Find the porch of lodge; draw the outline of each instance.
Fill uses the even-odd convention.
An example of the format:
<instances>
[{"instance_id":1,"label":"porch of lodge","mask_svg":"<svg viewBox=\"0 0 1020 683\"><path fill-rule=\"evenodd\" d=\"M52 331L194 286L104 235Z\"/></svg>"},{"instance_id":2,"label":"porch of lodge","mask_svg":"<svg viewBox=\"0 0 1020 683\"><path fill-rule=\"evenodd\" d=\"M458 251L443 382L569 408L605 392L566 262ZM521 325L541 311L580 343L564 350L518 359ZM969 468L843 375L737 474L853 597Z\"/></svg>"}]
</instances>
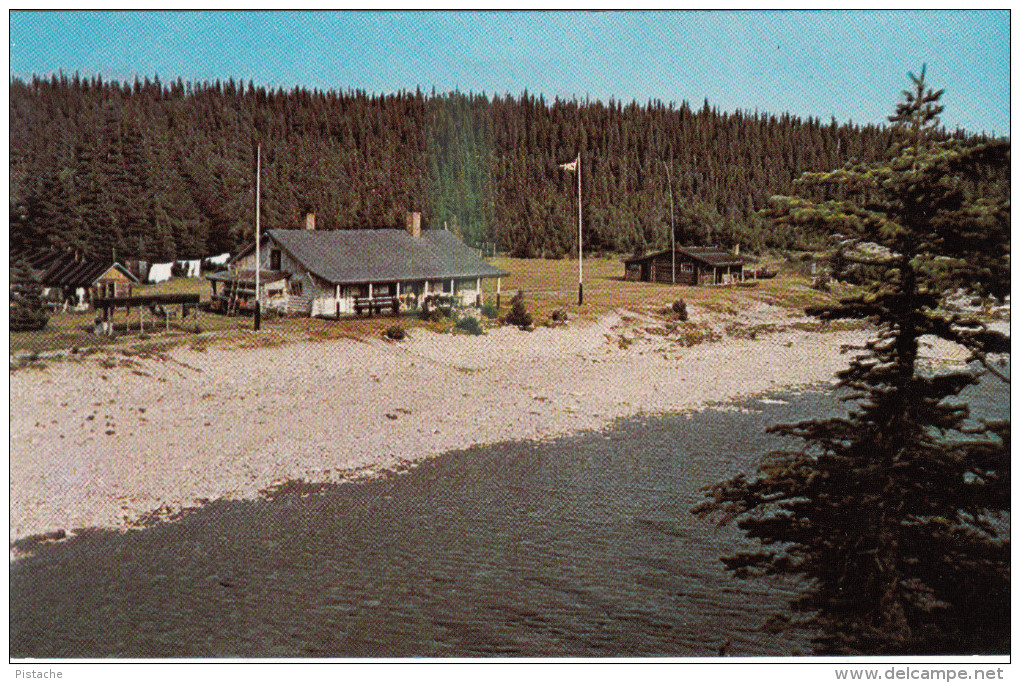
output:
<instances>
[{"instance_id":1,"label":"porch of lodge","mask_svg":"<svg viewBox=\"0 0 1020 683\"><path fill-rule=\"evenodd\" d=\"M259 285L263 310L275 310L282 314L332 318L369 315L396 314L404 310L416 310L424 306L447 305L462 307L480 307L485 302L480 278L461 278L342 284L330 285L324 282L301 282L290 273L262 270L259 274ZM208 275L212 287L210 310L229 315L254 313L256 287L253 271L224 271Z\"/></svg>"}]
</instances>

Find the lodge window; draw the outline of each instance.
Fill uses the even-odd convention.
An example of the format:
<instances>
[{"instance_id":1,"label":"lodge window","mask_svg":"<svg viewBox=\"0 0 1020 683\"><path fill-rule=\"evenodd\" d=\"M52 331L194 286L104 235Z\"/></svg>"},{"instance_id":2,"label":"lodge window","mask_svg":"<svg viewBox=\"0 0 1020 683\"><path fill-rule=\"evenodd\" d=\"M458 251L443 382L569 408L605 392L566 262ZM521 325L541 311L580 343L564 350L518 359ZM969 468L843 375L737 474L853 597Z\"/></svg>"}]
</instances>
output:
<instances>
[{"instance_id":1,"label":"lodge window","mask_svg":"<svg viewBox=\"0 0 1020 683\"><path fill-rule=\"evenodd\" d=\"M281 251L277 249L270 250L270 264L269 266L270 270L281 270Z\"/></svg>"},{"instance_id":2,"label":"lodge window","mask_svg":"<svg viewBox=\"0 0 1020 683\"><path fill-rule=\"evenodd\" d=\"M298 296L302 296L302 282L298 281L292 281L290 284L290 291L291 295Z\"/></svg>"},{"instance_id":3,"label":"lodge window","mask_svg":"<svg viewBox=\"0 0 1020 683\"><path fill-rule=\"evenodd\" d=\"M693 264L688 262L683 262L685 263L681 263L681 272L693 272Z\"/></svg>"}]
</instances>

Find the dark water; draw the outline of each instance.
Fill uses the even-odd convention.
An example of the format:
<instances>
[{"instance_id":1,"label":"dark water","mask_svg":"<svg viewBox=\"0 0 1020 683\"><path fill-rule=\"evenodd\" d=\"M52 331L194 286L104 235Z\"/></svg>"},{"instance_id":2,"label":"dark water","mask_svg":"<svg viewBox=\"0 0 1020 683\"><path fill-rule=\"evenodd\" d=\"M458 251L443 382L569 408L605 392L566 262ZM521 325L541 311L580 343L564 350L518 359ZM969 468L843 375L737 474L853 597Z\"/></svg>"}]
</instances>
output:
<instances>
[{"instance_id":1,"label":"dark water","mask_svg":"<svg viewBox=\"0 0 1020 683\"><path fill-rule=\"evenodd\" d=\"M792 583L736 580L723 571L718 557L748 545L734 529L694 518L688 510L701 499L699 487L753 467L762 454L780 442L763 434L768 425L842 411L830 394L814 391L696 413L625 421L608 431L540 443L510 443L448 454L403 474L361 483L315 487L295 485L259 501L211 503L177 520L126 533L86 530L64 542L35 546L33 555L11 564L11 657L299 657L646 656L778 655L807 654L810 633L771 633L762 627L765 617L796 593ZM980 412L1008 417L1008 391L988 382L972 400Z\"/></svg>"}]
</instances>

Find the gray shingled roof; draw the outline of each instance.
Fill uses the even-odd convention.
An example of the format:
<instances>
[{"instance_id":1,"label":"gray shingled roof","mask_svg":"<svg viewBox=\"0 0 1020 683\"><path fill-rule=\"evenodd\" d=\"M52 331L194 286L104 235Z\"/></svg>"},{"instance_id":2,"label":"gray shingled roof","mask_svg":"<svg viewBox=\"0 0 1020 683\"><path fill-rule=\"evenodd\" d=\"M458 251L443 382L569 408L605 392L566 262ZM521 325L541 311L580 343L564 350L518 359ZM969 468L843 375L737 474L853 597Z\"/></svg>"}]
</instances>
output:
<instances>
[{"instance_id":1,"label":"gray shingled roof","mask_svg":"<svg viewBox=\"0 0 1020 683\"><path fill-rule=\"evenodd\" d=\"M222 271L216 271L206 275L206 279L224 282L254 283L255 279L255 269L248 269L239 271L230 270ZM284 272L262 269L259 274L260 282L266 284L289 278L290 274Z\"/></svg>"},{"instance_id":2,"label":"gray shingled roof","mask_svg":"<svg viewBox=\"0 0 1020 683\"><path fill-rule=\"evenodd\" d=\"M494 267L478 256L457 237L446 230L423 230L417 239L402 229L333 230L321 231L276 229L267 231L268 236L311 272L331 283L350 283L410 281L428 279L507 277L510 272Z\"/></svg>"},{"instance_id":3,"label":"gray shingled roof","mask_svg":"<svg viewBox=\"0 0 1020 683\"><path fill-rule=\"evenodd\" d=\"M755 262L753 258L737 255L720 247L677 247L676 252L687 256L693 259L714 267L736 266ZM665 254L670 254L669 249L625 260L625 264L636 263Z\"/></svg>"}]
</instances>

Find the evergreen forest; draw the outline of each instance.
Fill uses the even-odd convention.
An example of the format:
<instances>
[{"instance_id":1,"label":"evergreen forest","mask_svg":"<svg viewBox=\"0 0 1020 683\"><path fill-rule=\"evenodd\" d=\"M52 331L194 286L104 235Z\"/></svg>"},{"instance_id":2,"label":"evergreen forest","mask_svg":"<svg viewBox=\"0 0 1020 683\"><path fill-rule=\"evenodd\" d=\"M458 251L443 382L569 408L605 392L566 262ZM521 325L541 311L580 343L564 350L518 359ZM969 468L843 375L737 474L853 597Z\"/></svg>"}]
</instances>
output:
<instances>
[{"instance_id":1,"label":"evergreen forest","mask_svg":"<svg viewBox=\"0 0 1020 683\"><path fill-rule=\"evenodd\" d=\"M577 176L558 167L580 155L586 249L598 252L635 253L668 245L672 203L678 243L739 245L746 251L807 246L811 237L794 223L774 227L759 214L773 195L789 194L798 175L884 159L894 140L888 126L803 120L788 114L721 112L705 101L704 105L547 100L540 96L405 92L382 96L359 91L276 90L231 80L197 84L146 78L129 83L63 75L10 81L10 235L12 252L45 247L73 249L92 257L162 261L234 251L254 236L256 144L262 145L262 228L302 227L304 214L314 212L320 230L402 226L406 210L422 211L424 228L449 228L471 244L522 257L564 257L576 250ZM964 131L942 132L941 137L968 138Z\"/></svg>"}]
</instances>

